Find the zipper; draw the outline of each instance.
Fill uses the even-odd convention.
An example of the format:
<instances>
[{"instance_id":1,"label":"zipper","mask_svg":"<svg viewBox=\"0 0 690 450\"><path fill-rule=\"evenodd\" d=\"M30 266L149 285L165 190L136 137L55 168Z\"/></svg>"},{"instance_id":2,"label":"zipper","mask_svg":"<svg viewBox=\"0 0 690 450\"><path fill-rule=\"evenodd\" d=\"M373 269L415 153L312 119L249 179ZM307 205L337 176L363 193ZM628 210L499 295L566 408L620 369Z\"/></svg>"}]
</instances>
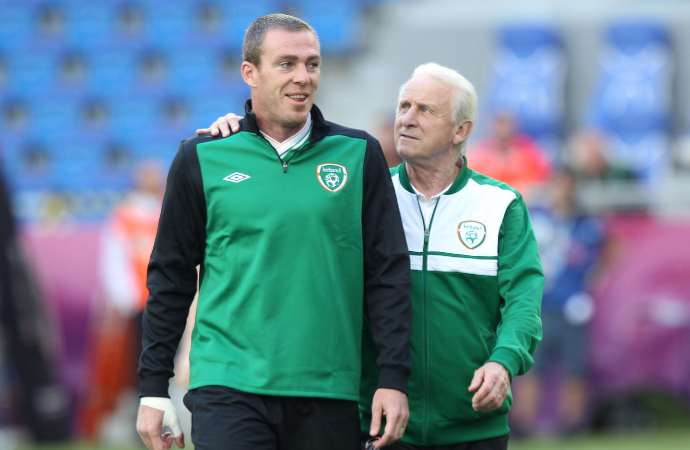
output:
<instances>
[{"instance_id":1,"label":"zipper","mask_svg":"<svg viewBox=\"0 0 690 450\"><path fill-rule=\"evenodd\" d=\"M307 141L300 147L296 149L292 149L287 152L292 152L289 158L284 160L278 154L272 146L271 147L282 165L284 173L287 173L288 164L296 155L304 150L310 143L310 141ZM272 144L268 143L269 147Z\"/></svg>"},{"instance_id":2,"label":"zipper","mask_svg":"<svg viewBox=\"0 0 690 450\"><path fill-rule=\"evenodd\" d=\"M288 160L283 160L275 149L267 139L262 135L259 137L263 138L276 156L281 164L283 168L283 173L287 173L288 164L293 157L294 157L296 153L300 151L305 147L307 146L308 142L303 145L302 146L302 147L294 151L290 150L292 154Z\"/></svg>"},{"instance_id":3,"label":"zipper","mask_svg":"<svg viewBox=\"0 0 690 450\"><path fill-rule=\"evenodd\" d=\"M424 394L423 405L424 403L423 420L423 424L422 445L426 445L428 432L429 395L429 364L428 313L427 275L428 255L428 248L430 231L437 208L441 198L439 197L434 208L428 227L426 225L419 201L417 196L418 205L422 219L424 230L423 261L422 273L423 275L423 297L424 301L423 318L423 336L424 344L423 357L424 363L423 374Z\"/></svg>"},{"instance_id":4,"label":"zipper","mask_svg":"<svg viewBox=\"0 0 690 450\"><path fill-rule=\"evenodd\" d=\"M288 165L288 164L294 157L298 152L301 152L306 145L303 146L303 147L296 150L290 150L292 153L289 158L285 160L281 158L275 150L271 147L276 155L279 161L282 165L284 174L285 173L287 173Z\"/></svg>"}]
</instances>

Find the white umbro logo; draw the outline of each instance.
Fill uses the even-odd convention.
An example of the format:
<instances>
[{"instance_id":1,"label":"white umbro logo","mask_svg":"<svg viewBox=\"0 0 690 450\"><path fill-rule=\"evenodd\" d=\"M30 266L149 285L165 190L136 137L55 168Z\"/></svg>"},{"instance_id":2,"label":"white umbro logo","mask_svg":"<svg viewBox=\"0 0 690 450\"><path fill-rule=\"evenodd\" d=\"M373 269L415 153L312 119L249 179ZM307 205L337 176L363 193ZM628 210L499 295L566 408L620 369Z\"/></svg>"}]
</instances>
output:
<instances>
[{"instance_id":1,"label":"white umbro logo","mask_svg":"<svg viewBox=\"0 0 690 450\"><path fill-rule=\"evenodd\" d=\"M250 178L250 176L248 175L237 172L236 172L227 176L222 180L227 181L229 181L234 183L238 183L245 180Z\"/></svg>"}]
</instances>

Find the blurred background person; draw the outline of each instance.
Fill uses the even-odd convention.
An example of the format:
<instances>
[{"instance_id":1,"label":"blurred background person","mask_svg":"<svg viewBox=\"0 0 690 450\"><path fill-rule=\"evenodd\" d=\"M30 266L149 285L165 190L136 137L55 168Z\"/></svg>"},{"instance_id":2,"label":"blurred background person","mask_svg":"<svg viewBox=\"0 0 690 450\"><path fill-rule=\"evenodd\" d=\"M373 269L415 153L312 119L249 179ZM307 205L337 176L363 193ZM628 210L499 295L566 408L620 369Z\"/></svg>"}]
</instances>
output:
<instances>
[{"instance_id":1,"label":"blurred background person","mask_svg":"<svg viewBox=\"0 0 690 450\"><path fill-rule=\"evenodd\" d=\"M506 183L518 190L527 200L533 192L549 180L552 170L551 164L545 152L534 139L518 131L515 117L507 112L500 112L494 116L492 124L492 134L487 137L476 142L469 151L469 157L472 162L473 170Z\"/></svg>"},{"instance_id":2,"label":"blurred background person","mask_svg":"<svg viewBox=\"0 0 690 450\"><path fill-rule=\"evenodd\" d=\"M566 434L584 430L588 390L588 377L587 366L588 352L587 324L594 316L594 301L590 293L590 284L598 265L605 237L605 227L601 220L584 212L576 200L576 179L573 172L564 168L555 175L550 191L552 197L549 207L531 209L531 217L539 245L539 251L546 279L542 308L543 340L536 352L534 369L522 379L516 391L516 402L512 417L517 434L528 434L540 432ZM556 413L554 423L548 423L546 429L538 429L537 416L543 406L549 403L547 380L554 376L558 377L557 393L553 401Z\"/></svg>"},{"instance_id":3,"label":"blurred background person","mask_svg":"<svg viewBox=\"0 0 690 450\"><path fill-rule=\"evenodd\" d=\"M634 174L629 170L611 161L607 147L608 143L607 139L605 135L593 129L585 129L576 132L568 143L567 156L575 176L581 181L589 181L634 180Z\"/></svg>"},{"instance_id":4,"label":"blurred background person","mask_svg":"<svg viewBox=\"0 0 690 450\"><path fill-rule=\"evenodd\" d=\"M93 343L90 380L81 417L82 434L89 438L100 437L109 442L138 441L138 436L131 425L135 421L138 404L138 378L136 374L142 341L141 322L148 295L146 284L147 267L156 235L165 186L164 168L156 161L146 161L139 164L134 173L134 188L114 209L103 226L99 267L103 301L92 331Z\"/></svg>"},{"instance_id":5,"label":"blurred background person","mask_svg":"<svg viewBox=\"0 0 690 450\"><path fill-rule=\"evenodd\" d=\"M148 294L146 283L146 273L151 251L155 239L163 196L165 191L165 169L156 161L145 161L136 168L134 188L113 211L109 220L105 223L102 243L103 247L101 269L101 274L105 297L112 310L124 316L135 316L139 318L144 308Z\"/></svg>"},{"instance_id":6,"label":"blurred background person","mask_svg":"<svg viewBox=\"0 0 690 450\"><path fill-rule=\"evenodd\" d=\"M0 164L0 401L0 439L4 448L13 449L21 442L23 435L22 430L26 429L33 440L39 443L60 442L69 438L68 421L68 397L60 382L55 366L60 349L54 324L49 320L52 316L39 288L21 246L5 185L2 168Z\"/></svg>"},{"instance_id":7,"label":"blurred background person","mask_svg":"<svg viewBox=\"0 0 690 450\"><path fill-rule=\"evenodd\" d=\"M373 135L380 143L389 168L392 168L397 166L403 162L402 158L398 154L395 148L394 133L394 125L395 117L388 115L382 115L378 121L378 123Z\"/></svg>"}]
</instances>

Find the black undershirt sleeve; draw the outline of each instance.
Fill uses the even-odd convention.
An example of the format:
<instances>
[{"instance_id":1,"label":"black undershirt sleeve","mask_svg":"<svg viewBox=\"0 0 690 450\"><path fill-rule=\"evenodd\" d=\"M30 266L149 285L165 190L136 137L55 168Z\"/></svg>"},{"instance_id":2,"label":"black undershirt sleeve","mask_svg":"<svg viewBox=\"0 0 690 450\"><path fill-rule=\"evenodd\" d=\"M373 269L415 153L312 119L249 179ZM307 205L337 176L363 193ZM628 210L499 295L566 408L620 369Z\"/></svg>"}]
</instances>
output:
<instances>
[{"instance_id":1,"label":"black undershirt sleeve","mask_svg":"<svg viewBox=\"0 0 690 450\"><path fill-rule=\"evenodd\" d=\"M197 266L203 262L205 243L206 208L200 167L196 149L196 137L183 141L170 169L156 237L148 268L147 283L149 295L143 317L142 335L142 351L138 373L141 379L140 396L168 397L168 381L174 374L174 359L186 322L190 307L197 290Z\"/></svg>"},{"instance_id":2,"label":"black undershirt sleeve","mask_svg":"<svg viewBox=\"0 0 690 450\"><path fill-rule=\"evenodd\" d=\"M378 141L369 136L364 163L364 184L362 221L364 252L364 286L365 304L378 352L377 364L380 374L378 387L396 389L406 393L410 371L409 339L412 325L411 280L409 254L395 193L386 161Z\"/></svg>"}]
</instances>

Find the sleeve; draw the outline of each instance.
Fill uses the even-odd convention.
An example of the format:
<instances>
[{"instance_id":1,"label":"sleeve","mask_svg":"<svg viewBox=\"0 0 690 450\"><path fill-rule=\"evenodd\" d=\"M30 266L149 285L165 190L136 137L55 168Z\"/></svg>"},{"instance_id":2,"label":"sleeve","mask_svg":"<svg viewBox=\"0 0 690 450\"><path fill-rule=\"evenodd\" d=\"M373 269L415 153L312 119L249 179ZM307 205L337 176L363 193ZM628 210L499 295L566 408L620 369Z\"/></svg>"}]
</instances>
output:
<instances>
[{"instance_id":1,"label":"sleeve","mask_svg":"<svg viewBox=\"0 0 690 450\"><path fill-rule=\"evenodd\" d=\"M174 358L179 342L184 331L188 313L197 289L197 273L196 266L202 263L205 244L206 209L199 163L194 141L188 140L183 142L170 168L157 233L148 268L147 285L149 292L142 325L142 353L138 372L141 380L139 396L168 397L168 381L173 376Z\"/></svg>"},{"instance_id":2,"label":"sleeve","mask_svg":"<svg viewBox=\"0 0 690 450\"><path fill-rule=\"evenodd\" d=\"M364 162L364 178L362 222L364 253L364 286L365 304L378 354L377 364L380 374L378 387L396 389L406 393L410 371L409 339L412 325L411 288L411 280L409 256L407 245L394 189L384 156L379 143L369 136Z\"/></svg>"},{"instance_id":3,"label":"sleeve","mask_svg":"<svg viewBox=\"0 0 690 450\"><path fill-rule=\"evenodd\" d=\"M512 380L515 376L525 374L534 363L533 356L542 337L542 331L540 314L544 283L544 277L538 252L537 243L526 206L522 197L518 196L507 208L499 233L498 277L499 291L502 298L501 318L497 331L497 342L489 361L501 363L508 371Z\"/></svg>"}]
</instances>

